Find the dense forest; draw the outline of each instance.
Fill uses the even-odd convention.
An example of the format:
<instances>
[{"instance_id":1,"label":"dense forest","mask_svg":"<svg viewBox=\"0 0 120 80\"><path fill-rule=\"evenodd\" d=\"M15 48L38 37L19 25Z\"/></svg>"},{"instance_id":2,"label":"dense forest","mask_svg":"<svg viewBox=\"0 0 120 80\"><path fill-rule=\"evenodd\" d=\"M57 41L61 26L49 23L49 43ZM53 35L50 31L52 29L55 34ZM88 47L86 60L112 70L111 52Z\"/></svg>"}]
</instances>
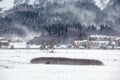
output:
<instances>
[{"instance_id":1,"label":"dense forest","mask_svg":"<svg viewBox=\"0 0 120 80\"><path fill-rule=\"evenodd\" d=\"M27 37L31 36L36 37L36 33L38 37L42 36L43 37L50 37L48 38L54 37L59 39L59 38L63 39L67 38L82 39L86 39L88 35L96 34L105 35L120 36L119 27L120 18L118 13L120 12L119 7L119 0L109 1L111 2L107 5L109 6L102 10L94 4L94 2L86 0L79 0L75 2L70 2L60 3L59 1L57 2L50 2L46 0L40 0L39 4L36 4L32 5L28 4L29 1L24 3L20 3L19 0L14 0L16 1L14 7L9 10L5 11L4 13L0 13L0 36L11 37L11 35L16 35L14 36L22 37L24 40L27 35ZM114 14L110 14L110 11L116 13ZM109 5L110 3L114 3L111 5Z\"/></svg>"}]
</instances>

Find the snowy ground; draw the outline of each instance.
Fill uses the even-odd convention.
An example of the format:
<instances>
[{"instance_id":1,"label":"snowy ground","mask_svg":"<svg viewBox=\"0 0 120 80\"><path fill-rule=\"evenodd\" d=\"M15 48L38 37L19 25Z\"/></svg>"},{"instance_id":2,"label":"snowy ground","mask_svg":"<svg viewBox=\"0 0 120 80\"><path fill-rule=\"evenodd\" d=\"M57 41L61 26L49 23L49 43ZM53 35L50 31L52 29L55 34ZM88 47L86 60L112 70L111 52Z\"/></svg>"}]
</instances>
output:
<instances>
[{"instance_id":1,"label":"snowy ground","mask_svg":"<svg viewBox=\"0 0 120 80\"><path fill-rule=\"evenodd\" d=\"M54 53L50 53L46 51L34 50L0 50L0 80L38 80L120 80L120 75L119 77L120 72L120 68L119 70L120 64L120 50L90 50L66 49L62 49L60 50L55 50ZM78 66L70 65L54 65L36 64L30 64L30 60L37 57L59 57L76 58L80 58L85 59L83 58L92 59L96 59L101 61L106 65L102 66L84 66L76 65Z\"/></svg>"}]
</instances>

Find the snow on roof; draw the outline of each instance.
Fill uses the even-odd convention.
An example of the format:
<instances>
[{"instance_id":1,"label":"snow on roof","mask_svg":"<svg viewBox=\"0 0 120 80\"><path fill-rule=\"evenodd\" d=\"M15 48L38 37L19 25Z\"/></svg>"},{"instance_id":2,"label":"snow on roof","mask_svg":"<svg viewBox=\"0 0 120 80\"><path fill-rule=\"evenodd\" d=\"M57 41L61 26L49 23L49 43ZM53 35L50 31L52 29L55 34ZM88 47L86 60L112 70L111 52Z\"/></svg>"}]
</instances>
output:
<instances>
[{"instance_id":1,"label":"snow on roof","mask_svg":"<svg viewBox=\"0 0 120 80\"><path fill-rule=\"evenodd\" d=\"M5 37L0 37L0 43L8 43L9 41L10 40L3 38Z\"/></svg>"},{"instance_id":2,"label":"snow on roof","mask_svg":"<svg viewBox=\"0 0 120 80\"><path fill-rule=\"evenodd\" d=\"M119 37L114 40L120 40L120 37Z\"/></svg>"},{"instance_id":3,"label":"snow on roof","mask_svg":"<svg viewBox=\"0 0 120 80\"><path fill-rule=\"evenodd\" d=\"M104 43L108 44L110 42L108 41L91 41L93 42Z\"/></svg>"},{"instance_id":4,"label":"snow on roof","mask_svg":"<svg viewBox=\"0 0 120 80\"><path fill-rule=\"evenodd\" d=\"M101 38L109 38L120 39L120 37L116 36L112 36L102 35L90 35L90 37L94 37Z\"/></svg>"},{"instance_id":5,"label":"snow on roof","mask_svg":"<svg viewBox=\"0 0 120 80\"><path fill-rule=\"evenodd\" d=\"M7 40L4 40L0 41L0 43L9 43L9 41Z\"/></svg>"},{"instance_id":6,"label":"snow on roof","mask_svg":"<svg viewBox=\"0 0 120 80\"><path fill-rule=\"evenodd\" d=\"M86 42L88 40L76 40L73 42Z\"/></svg>"},{"instance_id":7,"label":"snow on roof","mask_svg":"<svg viewBox=\"0 0 120 80\"><path fill-rule=\"evenodd\" d=\"M109 37L111 36L101 35L90 35L90 37Z\"/></svg>"},{"instance_id":8,"label":"snow on roof","mask_svg":"<svg viewBox=\"0 0 120 80\"><path fill-rule=\"evenodd\" d=\"M6 39L4 37L0 37L0 41L2 39Z\"/></svg>"},{"instance_id":9,"label":"snow on roof","mask_svg":"<svg viewBox=\"0 0 120 80\"><path fill-rule=\"evenodd\" d=\"M16 38L13 42L24 42L20 39Z\"/></svg>"}]
</instances>

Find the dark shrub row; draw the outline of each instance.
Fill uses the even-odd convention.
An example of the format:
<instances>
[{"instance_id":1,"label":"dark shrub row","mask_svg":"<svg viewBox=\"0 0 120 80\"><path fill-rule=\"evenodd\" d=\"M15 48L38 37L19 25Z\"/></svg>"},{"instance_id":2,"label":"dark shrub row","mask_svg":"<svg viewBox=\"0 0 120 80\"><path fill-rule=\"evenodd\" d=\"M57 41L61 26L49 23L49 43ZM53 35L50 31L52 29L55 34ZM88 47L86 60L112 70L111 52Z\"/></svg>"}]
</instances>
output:
<instances>
[{"instance_id":1,"label":"dark shrub row","mask_svg":"<svg viewBox=\"0 0 120 80\"><path fill-rule=\"evenodd\" d=\"M73 59L69 58L55 57L41 57L39 58L35 58L31 60L31 63L36 64L40 64L38 63L43 64L58 64L71 65L103 65L103 63L101 61L92 59Z\"/></svg>"}]
</instances>

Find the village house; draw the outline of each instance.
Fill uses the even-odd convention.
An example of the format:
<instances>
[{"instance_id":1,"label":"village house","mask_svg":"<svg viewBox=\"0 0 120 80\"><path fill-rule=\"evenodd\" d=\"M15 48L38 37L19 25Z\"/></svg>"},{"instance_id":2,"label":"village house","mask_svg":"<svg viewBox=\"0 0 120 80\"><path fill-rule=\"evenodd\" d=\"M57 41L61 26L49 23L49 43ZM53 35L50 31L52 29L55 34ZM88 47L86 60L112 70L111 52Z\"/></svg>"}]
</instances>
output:
<instances>
[{"instance_id":1,"label":"village house","mask_svg":"<svg viewBox=\"0 0 120 80\"><path fill-rule=\"evenodd\" d=\"M74 46L77 48L86 48L87 47L86 43L87 45L87 40L75 40L74 42Z\"/></svg>"},{"instance_id":2,"label":"village house","mask_svg":"<svg viewBox=\"0 0 120 80\"><path fill-rule=\"evenodd\" d=\"M8 48L9 47L9 43L10 41L9 40L4 38L5 37L0 37L0 48Z\"/></svg>"},{"instance_id":3,"label":"village house","mask_svg":"<svg viewBox=\"0 0 120 80\"><path fill-rule=\"evenodd\" d=\"M91 49L112 49L119 48L120 46L120 38L115 36L111 36L99 35L90 35L87 40L75 40L74 42L74 46L77 46L77 48L82 48L80 47Z\"/></svg>"},{"instance_id":4,"label":"village house","mask_svg":"<svg viewBox=\"0 0 120 80\"><path fill-rule=\"evenodd\" d=\"M28 43L26 48L31 48L36 49L41 47L41 45L29 44Z\"/></svg>"},{"instance_id":5,"label":"village house","mask_svg":"<svg viewBox=\"0 0 120 80\"><path fill-rule=\"evenodd\" d=\"M55 47L53 48L59 48L57 49L63 48L67 48L67 45L63 44L58 44L53 46Z\"/></svg>"},{"instance_id":6,"label":"village house","mask_svg":"<svg viewBox=\"0 0 120 80\"><path fill-rule=\"evenodd\" d=\"M9 48L26 48L27 47L26 42L21 41L23 40L17 39L15 40L10 42L9 46L11 47Z\"/></svg>"},{"instance_id":7,"label":"village house","mask_svg":"<svg viewBox=\"0 0 120 80\"><path fill-rule=\"evenodd\" d=\"M116 38L115 40L116 44L116 48L115 46L116 49L120 49L120 38Z\"/></svg>"},{"instance_id":8,"label":"village house","mask_svg":"<svg viewBox=\"0 0 120 80\"><path fill-rule=\"evenodd\" d=\"M99 35L90 35L88 39L91 43L91 48L98 48L111 49L116 47L117 46L118 46L117 40L115 39L119 38L115 36L111 36Z\"/></svg>"}]
</instances>

